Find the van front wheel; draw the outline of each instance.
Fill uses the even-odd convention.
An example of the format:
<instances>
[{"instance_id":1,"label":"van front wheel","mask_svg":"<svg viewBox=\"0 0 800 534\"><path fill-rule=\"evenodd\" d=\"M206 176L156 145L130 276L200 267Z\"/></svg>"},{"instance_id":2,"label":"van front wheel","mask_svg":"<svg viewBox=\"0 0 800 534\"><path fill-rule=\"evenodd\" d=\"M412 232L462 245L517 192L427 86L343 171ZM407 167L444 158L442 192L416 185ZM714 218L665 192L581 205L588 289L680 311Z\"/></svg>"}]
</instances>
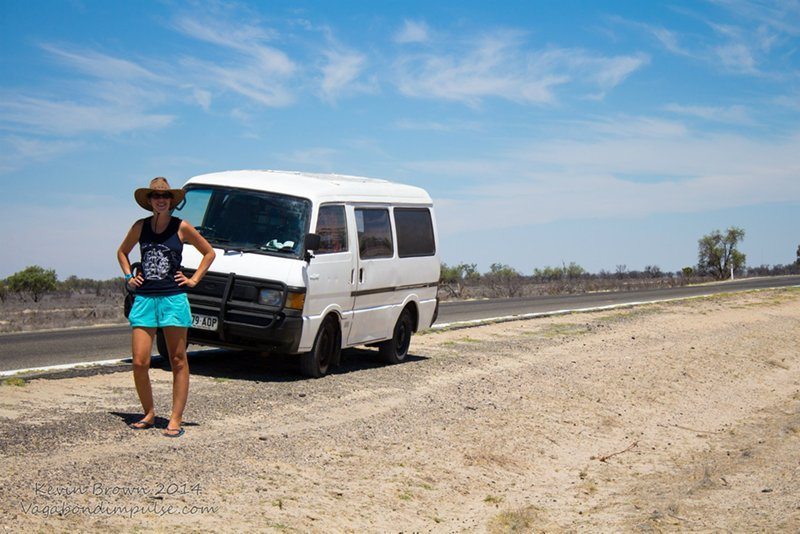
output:
<instances>
[{"instance_id":1,"label":"van front wheel","mask_svg":"<svg viewBox=\"0 0 800 534\"><path fill-rule=\"evenodd\" d=\"M379 344L379 352L383 360L390 364L395 364L403 362L407 356L413 330L413 324L411 314L406 308L399 317L394 329L392 338Z\"/></svg>"},{"instance_id":2,"label":"van front wheel","mask_svg":"<svg viewBox=\"0 0 800 534\"><path fill-rule=\"evenodd\" d=\"M338 355L341 348L339 329L336 320L331 317L327 317L323 322L319 329L311 351L301 355L300 360L302 374L312 378L319 378L327 374L332 364L338 360Z\"/></svg>"}]
</instances>

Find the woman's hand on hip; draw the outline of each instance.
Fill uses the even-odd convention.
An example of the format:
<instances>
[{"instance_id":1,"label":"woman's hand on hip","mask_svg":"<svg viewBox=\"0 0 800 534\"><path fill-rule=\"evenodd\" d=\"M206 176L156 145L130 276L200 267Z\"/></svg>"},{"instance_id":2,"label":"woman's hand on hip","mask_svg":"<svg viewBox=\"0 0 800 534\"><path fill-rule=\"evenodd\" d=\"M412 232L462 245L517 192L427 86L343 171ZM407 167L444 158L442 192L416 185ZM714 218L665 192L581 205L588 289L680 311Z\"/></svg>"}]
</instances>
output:
<instances>
[{"instance_id":1,"label":"woman's hand on hip","mask_svg":"<svg viewBox=\"0 0 800 534\"><path fill-rule=\"evenodd\" d=\"M196 286L197 282L191 278L187 278L181 271L177 271L174 278L176 282L177 282L179 286L186 286L192 288Z\"/></svg>"},{"instance_id":2,"label":"woman's hand on hip","mask_svg":"<svg viewBox=\"0 0 800 534\"><path fill-rule=\"evenodd\" d=\"M143 276L141 274L137 274L137 275L128 280L127 283L128 287L132 289L135 289L141 286L144 280Z\"/></svg>"}]
</instances>

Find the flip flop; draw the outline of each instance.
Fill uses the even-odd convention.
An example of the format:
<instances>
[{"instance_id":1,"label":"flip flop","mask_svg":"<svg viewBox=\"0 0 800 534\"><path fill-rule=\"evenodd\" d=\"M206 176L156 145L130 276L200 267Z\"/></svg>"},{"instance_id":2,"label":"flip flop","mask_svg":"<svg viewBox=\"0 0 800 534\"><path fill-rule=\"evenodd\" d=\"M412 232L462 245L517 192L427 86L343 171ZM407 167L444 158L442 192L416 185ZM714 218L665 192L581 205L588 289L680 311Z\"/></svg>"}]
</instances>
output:
<instances>
[{"instance_id":1,"label":"flip flop","mask_svg":"<svg viewBox=\"0 0 800 534\"><path fill-rule=\"evenodd\" d=\"M153 427L154 423L152 422L147 422L143 420L136 422L128 425L130 429L135 430L144 430ZM141 425L139 426L136 425Z\"/></svg>"},{"instance_id":2,"label":"flip flop","mask_svg":"<svg viewBox=\"0 0 800 534\"><path fill-rule=\"evenodd\" d=\"M177 438L183 435L186 431L182 427L178 429L174 429L166 428L162 433L163 436L171 438Z\"/></svg>"}]
</instances>

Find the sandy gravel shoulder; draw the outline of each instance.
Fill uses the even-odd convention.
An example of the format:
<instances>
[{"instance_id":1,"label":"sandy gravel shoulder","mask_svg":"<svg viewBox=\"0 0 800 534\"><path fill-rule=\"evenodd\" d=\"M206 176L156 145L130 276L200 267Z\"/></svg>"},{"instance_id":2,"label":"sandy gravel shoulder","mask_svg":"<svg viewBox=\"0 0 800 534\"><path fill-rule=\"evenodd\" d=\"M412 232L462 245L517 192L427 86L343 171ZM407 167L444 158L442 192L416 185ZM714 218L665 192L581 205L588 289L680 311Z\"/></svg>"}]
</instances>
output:
<instances>
[{"instance_id":1,"label":"sandy gravel shoulder","mask_svg":"<svg viewBox=\"0 0 800 534\"><path fill-rule=\"evenodd\" d=\"M409 361L395 366L380 365L371 349L348 352L341 371L320 380L300 379L293 361L221 350L191 356L192 380L185 437L175 440L162 437L159 430L131 431L124 425L138 416L138 405L129 371L0 386L0 527L8 531L118 530L371 532L716 530L743 531L798 531L800 525L800 290L786 289L720 296L618 310L513 322L415 336ZM151 370L159 415L169 415L171 376L166 370Z\"/></svg>"}]
</instances>

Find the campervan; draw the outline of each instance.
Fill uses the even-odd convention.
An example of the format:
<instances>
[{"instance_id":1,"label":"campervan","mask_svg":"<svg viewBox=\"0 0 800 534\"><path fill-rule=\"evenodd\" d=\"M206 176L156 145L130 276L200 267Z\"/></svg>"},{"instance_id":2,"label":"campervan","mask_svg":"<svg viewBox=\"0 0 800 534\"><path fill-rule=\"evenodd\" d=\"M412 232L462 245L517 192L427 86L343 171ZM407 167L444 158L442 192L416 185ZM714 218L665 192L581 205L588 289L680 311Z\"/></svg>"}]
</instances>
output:
<instances>
[{"instance_id":1,"label":"campervan","mask_svg":"<svg viewBox=\"0 0 800 534\"><path fill-rule=\"evenodd\" d=\"M421 188L382 180L343 175L254 170L211 173L194 177L185 182L186 198L173 214L192 223L216 250L216 260L199 285L187 290L194 320L188 335L189 343L299 355L301 372L310 377L322 377L340 360L341 349L360 345L377 346L383 360L397 364L406 358L412 333L429 328L436 319L438 308L437 292L440 269L435 213L431 197ZM194 272L202 256L192 247L184 248L183 268L187 278Z\"/></svg>"}]
</instances>

